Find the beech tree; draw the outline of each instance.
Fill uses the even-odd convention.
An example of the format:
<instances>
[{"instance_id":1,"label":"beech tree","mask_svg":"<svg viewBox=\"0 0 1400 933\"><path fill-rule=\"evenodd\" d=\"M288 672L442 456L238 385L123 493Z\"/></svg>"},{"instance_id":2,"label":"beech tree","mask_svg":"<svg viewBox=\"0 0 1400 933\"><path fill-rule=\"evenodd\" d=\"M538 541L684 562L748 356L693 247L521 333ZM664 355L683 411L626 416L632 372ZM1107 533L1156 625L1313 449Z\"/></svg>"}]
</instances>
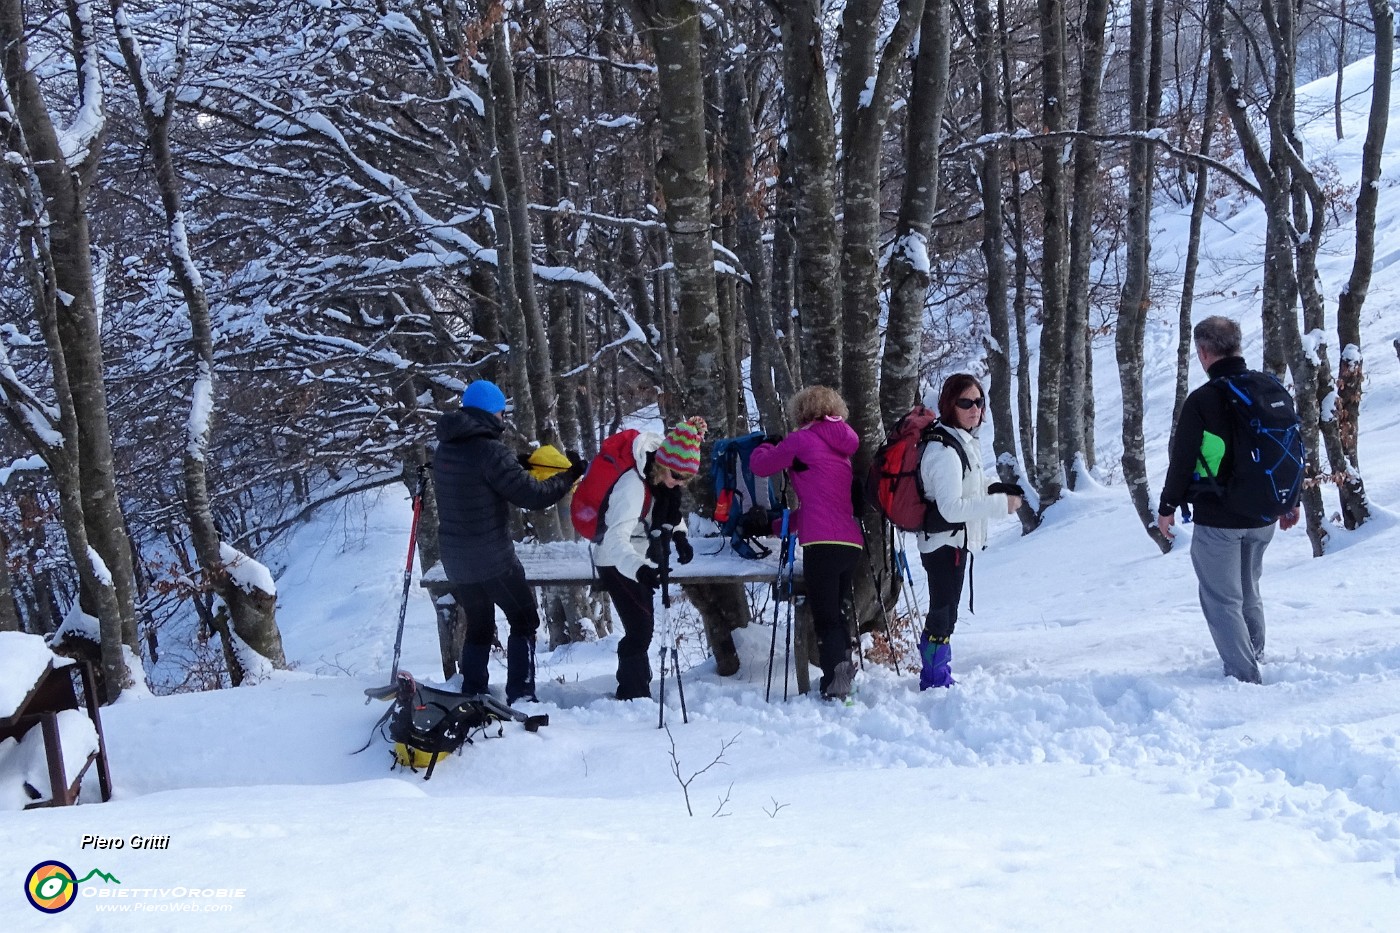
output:
<instances>
[{"instance_id":1,"label":"beech tree","mask_svg":"<svg viewBox=\"0 0 1400 933\"><path fill-rule=\"evenodd\" d=\"M1374 27L1374 59L1371 87L1371 101L1362 153L1361 174L1355 209L1356 232L1353 265L1349 278L1338 296L1337 325L1339 356L1335 413L1343 462L1332 461L1342 499L1343 526L1353 530L1371 517L1359 457L1359 415L1364 386L1364 354L1362 350L1361 315L1374 267L1377 207L1379 199L1380 163L1388 128L1394 48L1394 11L1386 0L1371 0L1369 6Z\"/></svg>"},{"instance_id":2,"label":"beech tree","mask_svg":"<svg viewBox=\"0 0 1400 933\"><path fill-rule=\"evenodd\" d=\"M1143 354L1144 330L1149 303L1151 219L1154 162L1152 146L1146 137L1156 122L1160 99L1162 0L1130 0L1130 131L1141 134L1143 140L1133 143L1129 157L1126 265L1118 311L1115 347L1123 401L1122 458L1123 475L1133 506L1150 537L1165 554L1172 542L1157 529L1148 481L1143 424L1144 417Z\"/></svg>"},{"instance_id":3,"label":"beech tree","mask_svg":"<svg viewBox=\"0 0 1400 933\"><path fill-rule=\"evenodd\" d=\"M0 53L3 57L6 162L23 217L19 232L34 314L46 346L50 382L44 399L35 388L18 382L4 352L0 348L0 383L5 417L44 460L60 494L64 532L80 579L83 609L98 620L104 698L110 702L132 681L137 648L132 551L116 485L100 332L100 301L88 220L88 191L99 163L105 112L92 5L84 0L66 3L67 36L37 30L20 0L0 1ZM35 69L31 41L38 41L68 67L72 97L57 106L73 116L67 121L56 115L48 95L66 90L52 81L47 89Z\"/></svg>"},{"instance_id":4,"label":"beech tree","mask_svg":"<svg viewBox=\"0 0 1400 933\"><path fill-rule=\"evenodd\" d=\"M146 132L145 137L166 222L168 260L182 296L190 325L189 354L193 361L194 378L183 453L184 502L194 550L206 580L229 611L227 621L216 623L223 641L225 657L233 684L238 685L249 675L249 660L238 647L240 643L278 669L287 664L275 619L276 593L266 590L244 569L253 559L222 541L214 520L206 464L209 455L211 422L216 406L216 367L209 301L188 234L182 188L170 138L170 122L176 113L176 99L188 60L190 32L187 17L175 27L172 68L164 88L157 86L123 0L111 0L111 13L122 58Z\"/></svg>"}]
</instances>

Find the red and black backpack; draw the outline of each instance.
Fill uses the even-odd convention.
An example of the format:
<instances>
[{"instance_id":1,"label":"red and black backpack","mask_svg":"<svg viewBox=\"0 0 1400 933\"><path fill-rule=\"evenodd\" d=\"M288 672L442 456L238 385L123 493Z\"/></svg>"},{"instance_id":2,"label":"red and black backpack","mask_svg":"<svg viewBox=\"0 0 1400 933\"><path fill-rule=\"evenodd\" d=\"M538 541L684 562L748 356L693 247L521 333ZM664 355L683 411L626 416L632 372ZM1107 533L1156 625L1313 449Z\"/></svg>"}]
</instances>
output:
<instances>
[{"instance_id":1,"label":"red and black backpack","mask_svg":"<svg viewBox=\"0 0 1400 933\"><path fill-rule=\"evenodd\" d=\"M917 405L896 423L884 445L877 449L867 478L866 491L868 497L887 520L902 530L938 533L961 530L965 524L949 522L925 493L920 474L920 463L928 442L936 442L952 448L958 455L965 473L972 467L962 446L937 419L936 413L922 405Z\"/></svg>"},{"instance_id":2,"label":"red and black backpack","mask_svg":"<svg viewBox=\"0 0 1400 933\"><path fill-rule=\"evenodd\" d=\"M574 491L570 510L572 523L578 534L586 540L596 543L600 541L606 529L602 517L606 510L608 498L617 481L627 472L638 467L633 451L635 441L640 432L634 429L628 429L611 436L601 444L599 453L591 462L580 484ZM644 482L644 493L643 517L650 504L650 486Z\"/></svg>"}]
</instances>

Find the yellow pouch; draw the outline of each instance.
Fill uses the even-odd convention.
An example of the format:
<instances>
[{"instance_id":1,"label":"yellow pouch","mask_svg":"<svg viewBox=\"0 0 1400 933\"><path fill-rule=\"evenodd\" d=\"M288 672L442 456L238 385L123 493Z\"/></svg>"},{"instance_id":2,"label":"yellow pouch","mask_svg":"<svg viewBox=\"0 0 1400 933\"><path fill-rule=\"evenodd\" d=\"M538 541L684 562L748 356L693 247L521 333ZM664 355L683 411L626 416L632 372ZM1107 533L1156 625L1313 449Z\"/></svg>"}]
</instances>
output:
<instances>
[{"instance_id":1,"label":"yellow pouch","mask_svg":"<svg viewBox=\"0 0 1400 933\"><path fill-rule=\"evenodd\" d=\"M572 463L558 449L551 445L543 445L534 451L528 459L529 471L534 478L541 481L546 480L569 468Z\"/></svg>"}]
</instances>

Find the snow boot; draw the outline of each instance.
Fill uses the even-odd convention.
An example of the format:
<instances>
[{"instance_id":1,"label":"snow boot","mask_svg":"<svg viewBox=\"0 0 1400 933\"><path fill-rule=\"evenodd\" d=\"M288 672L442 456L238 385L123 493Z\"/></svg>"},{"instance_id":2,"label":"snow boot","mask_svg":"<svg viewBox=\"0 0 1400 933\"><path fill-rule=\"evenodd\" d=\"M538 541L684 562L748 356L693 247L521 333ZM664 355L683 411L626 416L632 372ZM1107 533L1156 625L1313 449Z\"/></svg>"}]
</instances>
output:
<instances>
[{"instance_id":1,"label":"snow boot","mask_svg":"<svg viewBox=\"0 0 1400 933\"><path fill-rule=\"evenodd\" d=\"M836 665L828 684L822 691L823 697L828 699L845 700L849 698L856 672L856 665L849 660L845 660Z\"/></svg>"},{"instance_id":2,"label":"snow boot","mask_svg":"<svg viewBox=\"0 0 1400 933\"><path fill-rule=\"evenodd\" d=\"M644 654L619 655L617 673L618 687L615 694L616 698L621 700L644 699L651 699L650 685L653 677L648 657Z\"/></svg>"},{"instance_id":3,"label":"snow boot","mask_svg":"<svg viewBox=\"0 0 1400 933\"><path fill-rule=\"evenodd\" d=\"M463 645L459 667L463 676L462 693L470 696L487 692L489 677L488 668L491 645L479 645L467 643Z\"/></svg>"},{"instance_id":4,"label":"snow boot","mask_svg":"<svg viewBox=\"0 0 1400 933\"><path fill-rule=\"evenodd\" d=\"M507 667L506 700L507 704L513 706L519 701L537 702L535 691L535 638L511 634L507 641Z\"/></svg>"},{"instance_id":5,"label":"snow boot","mask_svg":"<svg viewBox=\"0 0 1400 933\"><path fill-rule=\"evenodd\" d=\"M932 639L926 630L920 637L919 648L922 665L920 676L920 691L926 690L932 687L950 687L956 683L951 674L951 662L952 654L949 642L945 639Z\"/></svg>"}]
</instances>

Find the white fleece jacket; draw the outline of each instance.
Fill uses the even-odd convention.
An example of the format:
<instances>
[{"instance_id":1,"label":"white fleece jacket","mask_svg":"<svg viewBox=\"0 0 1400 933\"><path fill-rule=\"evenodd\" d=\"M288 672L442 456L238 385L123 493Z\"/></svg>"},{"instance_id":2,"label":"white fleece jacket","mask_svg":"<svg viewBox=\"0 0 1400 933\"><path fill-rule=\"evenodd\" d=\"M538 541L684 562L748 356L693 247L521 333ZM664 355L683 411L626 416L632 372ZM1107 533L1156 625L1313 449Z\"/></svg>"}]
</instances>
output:
<instances>
[{"instance_id":1,"label":"white fleece jacket","mask_svg":"<svg viewBox=\"0 0 1400 933\"><path fill-rule=\"evenodd\" d=\"M596 566L614 566L622 574L633 579L642 566L657 567L646 555L648 545L647 528L654 502L646 503L645 481L641 471L645 468L647 455L661 447L663 438L655 433L640 432L634 440L632 451L637 465L618 479L607 498L602 515L605 530L601 543L593 545L593 561Z\"/></svg>"},{"instance_id":2,"label":"white fleece jacket","mask_svg":"<svg viewBox=\"0 0 1400 933\"><path fill-rule=\"evenodd\" d=\"M927 444L920 465L920 474L926 496L937 503L941 514L950 522L963 522L966 526L966 544L962 532L918 533L918 547L921 552L928 553L944 546L966 547L972 551L979 551L986 546L989 519L1008 514L1008 499L1005 493L987 494L980 442L975 435L951 425L944 425L967 454L969 469L964 473L957 451L935 440Z\"/></svg>"}]
</instances>

